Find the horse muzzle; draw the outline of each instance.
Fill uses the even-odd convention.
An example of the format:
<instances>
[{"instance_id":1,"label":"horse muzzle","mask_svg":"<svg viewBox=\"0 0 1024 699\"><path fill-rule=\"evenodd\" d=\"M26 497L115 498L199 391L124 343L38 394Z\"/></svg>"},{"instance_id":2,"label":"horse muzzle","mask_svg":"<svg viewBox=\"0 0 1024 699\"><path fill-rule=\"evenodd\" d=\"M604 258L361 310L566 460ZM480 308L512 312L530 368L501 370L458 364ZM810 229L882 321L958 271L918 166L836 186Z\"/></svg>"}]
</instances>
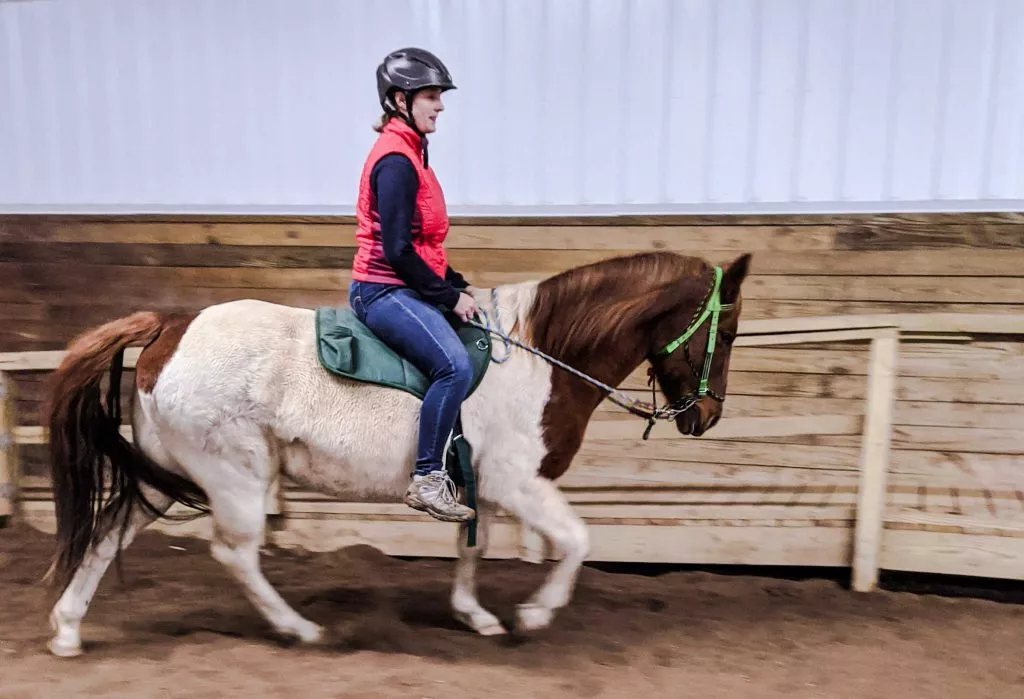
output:
<instances>
[{"instance_id":1,"label":"horse muzzle","mask_svg":"<svg viewBox=\"0 0 1024 699\"><path fill-rule=\"evenodd\" d=\"M696 403L676 418L677 429L683 434L698 437L702 435L705 431L703 424L702 412Z\"/></svg>"},{"instance_id":2,"label":"horse muzzle","mask_svg":"<svg viewBox=\"0 0 1024 699\"><path fill-rule=\"evenodd\" d=\"M678 430L683 434L696 437L699 437L706 433L718 423L721 414L719 410L712 409L705 412L701 407L699 401L677 417L676 420Z\"/></svg>"}]
</instances>

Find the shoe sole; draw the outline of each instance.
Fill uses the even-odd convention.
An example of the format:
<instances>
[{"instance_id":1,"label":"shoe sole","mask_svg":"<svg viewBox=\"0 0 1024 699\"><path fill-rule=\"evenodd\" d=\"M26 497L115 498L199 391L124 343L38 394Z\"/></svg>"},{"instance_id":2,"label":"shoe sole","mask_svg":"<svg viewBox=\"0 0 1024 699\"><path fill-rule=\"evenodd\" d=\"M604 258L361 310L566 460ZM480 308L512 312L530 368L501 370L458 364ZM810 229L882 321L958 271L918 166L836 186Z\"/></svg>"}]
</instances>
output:
<instances>
[{"instance_id":1,"label":"shoe sole","mask_svg":"<svg viewBox=\"0 0 1024 699\"><path fill-rule=\"evenodd\" d=\"M476 512L471 510L464 516L446 514L431 507L426 503L417 499L411 498L405 498L405 504L415 510L424 512L436 519L447 522L465 522L470 521L475 518Z\"/></svg>"}]
</instances>

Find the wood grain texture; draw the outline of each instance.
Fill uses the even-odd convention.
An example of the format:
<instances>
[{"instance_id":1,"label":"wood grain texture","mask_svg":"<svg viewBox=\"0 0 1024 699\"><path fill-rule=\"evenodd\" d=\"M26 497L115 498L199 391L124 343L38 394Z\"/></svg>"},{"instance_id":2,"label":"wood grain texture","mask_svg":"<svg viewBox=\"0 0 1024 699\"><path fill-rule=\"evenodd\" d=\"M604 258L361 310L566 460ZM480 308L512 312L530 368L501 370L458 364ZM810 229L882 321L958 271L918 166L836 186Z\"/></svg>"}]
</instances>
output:
<instances>
[{"instance_id":1,"label":"wood grain texture","mask_svg":"<svg viewBox=\"0 0 1024 699\"><path fill-rule=\"evenodd\" d=\"M993 212L905 213L768 214L690 214L650 215L638 214L563 216L452 216L452 225L499 225L516 227L526 225L577 226L632 225L857 225L911 227L930 227L939 224L1024 224L1024 212ZM161 222L166 223L264 223L287 224L318 223L355 224L355 217L350 215L246 214L223 214L193 213L187 214L142 213L136 214L0 214L0 224L26 223L75 224L98 222L131 223Z\"/></svg>"},{"instance_id":2,"label":"wood grain texture","mask_svg":"<svg viewBox=\"0 0 1024 699\"><path fill-rule=\"evenodd\" d=\"M995 334L993 319L1024 313L1024 214L835 215L831 216L743 216L455 218L448 246L453 266L479 286L535 279L578 265L640 250L678 250L726 264L743 251L755 254L745 292L744 319L762 323L792 317L941 312L985 313L988 325L973 325L961 340L901 344L892 417L893 435L887 505L933 515L986 511L990 520L1008 519L1016 505L1024 512L1024 459L1019 440L1024 407L1024 347L1017 336ZM860 429L867 386L867 343L842 343L806 346L736 347L723 425L741 431L696 439L639 439L643 426L612 405L602 405L595 417L616 439L587 439L563 485L587 508L589 517L635 543L637 558L651 561L672 545L623 522L711 512L722 521L707 524L708 530L725 531L724 522L752 523L781 507L801 513L785 521L814 533L814 512L851 513L860 456ZM185 311L241 297L308 307L345 303L355 239L353 217L156 216L0 216L0 350L60 349L76 332L139 308ZM18 425L37 426L46 373L15 372ZM419 533L431 525L420 520L404 522L401 532L382 514L383 519L350 519L382 541L411 540L403 550L421 553ZM309 544L333 514L295 511L304 500L292 500L287 531ZM852 533L847 518L840 538L809 537L821 550L813 560L848 564ZM21 465L34 478L46 477L45 445L20 446ZM642 371L623 384L634 395L649 399ZM886 565L890 530L882 535L881 565ZM744 543L763 546L772 529ZM518 547L518 533L509 532L509 551ZM779 562L794 562L788 549L778 555ZM704 556L721 563L711 543ZM127 406L130 372L121 385ZM622 558L618 548L600 555ZM652 510L636 509L645 497ZM919 565L930 565L931 548Z\"/></svg>"},{"instance_id":3,"label":"wood grain texture","mask_svg":"<svg viewBox=\"0 0 1024 699\"><path fill-rule=\"evenodd\" d=\"M944 224L940 223L909 225L902 222L891 225L846 225L837 227L836 248L846 250L898 250L953 249L1024 249L1024 227L1018 223L997 224L993 223Z\"/></svg>"},{"instance_id":4,"label":"wood grain texture","mask_svg":"<svg viewBox=\"0 0 1024 699\"><path fill-rule=\"evenodd\" d=\"M228 246L201 244L170 244L62 243L0 242L0 262L49 263L81 265L106 265L196 267L234 267L307 268L315 269L334 268L350 268L356 247ZM90 269L86 266L77 275L87 284Z\"/></svg>"},{"instance_id":5,"label":"wood grain texture","mask_svg":"<svg viewBox=\"0 0 1024 699\"><path fill-rule=\"evenodd\" d=\"M449 249L474 248L505 250L581 250L620 249L625 241L631 249L692 251L701 250L738 251L835 249L835 230L829 226L647 226L453 225L445 244ZM355 245L356 227L352 224L184 223L137 223L130 226L115 222L88 222L72 225L34 224L0 225L0 242L103 244L162 244L240 246L342 247Z\"/></svg>"},{"instance_id":6,"label":"wood grain texture","mask_svg":"<svg viewBox=\"0 0 1024 699\"><path fill-rule=\"evenodd\" d=\"M819 315L982 311L1004 315L1024 312L1024 250L1020 238L1024 216L999 214L923 215L895 216L739 217L735 216L454 219L450 243L452 264L473 282L482 286L543 277L576 265L645 249L674 249L707 255L717 262L728 262L743 250L755 252L743 318L757 320ZM136 308L185 311L226 300L249 297L302 306L344 302L354 247L354 222L351 217L83 216L3 216L0 225L0 349L56 348L82 328Z\"/></svg>"}]
</instances>

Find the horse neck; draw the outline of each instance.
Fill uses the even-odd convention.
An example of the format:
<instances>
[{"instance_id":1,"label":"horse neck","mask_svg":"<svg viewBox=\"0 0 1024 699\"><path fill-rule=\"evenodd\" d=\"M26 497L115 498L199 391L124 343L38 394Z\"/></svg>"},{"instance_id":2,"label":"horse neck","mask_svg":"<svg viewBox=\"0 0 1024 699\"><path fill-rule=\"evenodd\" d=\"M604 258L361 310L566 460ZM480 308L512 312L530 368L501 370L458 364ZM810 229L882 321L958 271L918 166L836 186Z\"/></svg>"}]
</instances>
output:
<instances>
[{"instance_id":1,"label":"horse neck","mask_svg":"<svg viewBox=\"0 0 1024 699\"><path fill-rule=\"evenodd\" d=\"M540 350L605 384L618 387L648 356L651 325L656 314L688 299L686 293L696 297L697 285L685 283L692 275L677 268L657 268L645 274L643 269L626 271L609 264L607 269L596 266L555 276L536 285L533 301L525 322L527 339ZM588 392L596 407L604 392L591 385L578 382L580 395Z\"/></svg>"}]
</instances>

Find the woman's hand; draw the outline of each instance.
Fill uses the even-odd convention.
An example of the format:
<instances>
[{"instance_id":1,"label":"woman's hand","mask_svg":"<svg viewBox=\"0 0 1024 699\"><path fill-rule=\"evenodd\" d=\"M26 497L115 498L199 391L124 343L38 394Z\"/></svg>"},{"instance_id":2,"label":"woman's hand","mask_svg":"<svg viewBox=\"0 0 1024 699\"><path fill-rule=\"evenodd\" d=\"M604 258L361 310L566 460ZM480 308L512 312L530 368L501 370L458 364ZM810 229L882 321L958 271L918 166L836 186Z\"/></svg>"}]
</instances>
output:
<instances>
[{"instance_id":1,"label":"woman's hand","mask_svg":"<svg viewBox=\"0 0 1024 699\"><path fill-rule=\"evenodd\" d=\"M453 311L463 322L467 322L473 318L477 313L478 309L475 299L465 292L461 292L457 303Z\"/></svg>"}]
</instances>

